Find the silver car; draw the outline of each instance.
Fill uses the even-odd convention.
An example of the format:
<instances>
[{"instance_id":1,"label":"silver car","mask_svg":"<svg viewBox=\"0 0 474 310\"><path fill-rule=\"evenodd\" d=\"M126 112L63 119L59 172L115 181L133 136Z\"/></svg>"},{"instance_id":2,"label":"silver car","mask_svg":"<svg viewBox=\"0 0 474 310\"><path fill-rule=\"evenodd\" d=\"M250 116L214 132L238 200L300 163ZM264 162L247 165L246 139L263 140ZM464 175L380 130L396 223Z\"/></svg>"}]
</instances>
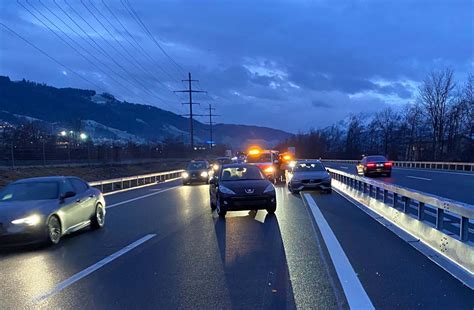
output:
<instances>
[{"instance_id":1,"label":"silver car","mask_svg":"<svg viewBox=\"0 0 474 310\"><path fill-rule=\"evenodd\" d=\"M321 190L327 193L332 193L331 180L331 176L319 160L297 160L290 165L287 177L287 183L289 191L296 194L302 190Z\"/></svg>"},{"instance_id":2,"label":"silver car","mask_svg":"<svg viewBox=\"0 0 474 310\"><path fill-rule=\"evenodd\" d=\"M99 190L89 186L87 182L75 177L54 177L42 177L19 180L9 184L0 193L0 245L25 244L46 241L52 244L57 244L64 235L86 227L90 225L94 228L102 228L105 223L105 199Z\"/></svg>"}]
</instances>

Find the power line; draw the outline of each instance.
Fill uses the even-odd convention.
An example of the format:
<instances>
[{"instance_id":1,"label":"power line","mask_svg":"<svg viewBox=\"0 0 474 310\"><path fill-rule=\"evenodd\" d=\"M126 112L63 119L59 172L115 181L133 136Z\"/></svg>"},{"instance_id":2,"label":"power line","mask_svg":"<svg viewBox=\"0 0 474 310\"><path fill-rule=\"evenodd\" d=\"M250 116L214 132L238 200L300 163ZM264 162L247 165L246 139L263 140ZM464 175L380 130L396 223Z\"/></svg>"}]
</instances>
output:
<instances>
[{"instance_id":1,"label":"power line","mask_svg":"<svg viewBox=\"0 0 474 310\"><path fill-rule=\"evenodd\" d=\"M140 25L147 35L155 44L170 61L170 62L176 66L176 68L184 74L185 72L181 65L178 64L164 49L149 30L143 22L129 2L128 0L121 0L122 5L124 6L129 13L137 22Z\"/></svg>"},{"instance_id":2,"label":"power line","mask_svg":"<svg viewBox=\"0 0 474 310\"><path fill-rule=\"evenodd\" d=\"M186 90L178 90L174 92L188 93L189 95L189 102L187 103L182 103L185 104L189 104L189 109L190 129L190 138L191 150L194 151L194 141L193 120L193 105L198 104L200 103L197 103L193 102L192 94L195 93L206 93L205 91L199 90L193 90L192 87L192 82L196 82L199 80L193 80L191 77L191 73L188 73L188 79L184 80L181 81L186 82L188 82L188 89Z\"/></svg>"},{"instance_id":3,"label":"power line","mask_svg":"<svg viewBox=\"0 0 474 310\"><path fill-rule=\"evenodd\" d=\"M104 88L100 86L91 81L80 74L68 66L67 66L56 59L43 50L27 39L6 25L0 22L0 26L1 25L16 36L40 52L54 62L59 65L63 67L76 75L85 81L93 85L99 89L103 89Z\"/></svg>"},{"instance_id":4,"label":"power line","mask_svg":"<svg viewBox=\"0 0 474 310\"><path fill-rule=\"evenodd\" d=\"M217 114L213 114L213 111L215 111L215 108L212 107L212 104L209 104L207 109L205 110L208 110L209 123L208 121L209 126L210 136L210 148L212 151L213 143L214 145L213 136L213 125L215 124L212 119L212 117L219 116L221 116Z\"/></svg>"}]
</instances>

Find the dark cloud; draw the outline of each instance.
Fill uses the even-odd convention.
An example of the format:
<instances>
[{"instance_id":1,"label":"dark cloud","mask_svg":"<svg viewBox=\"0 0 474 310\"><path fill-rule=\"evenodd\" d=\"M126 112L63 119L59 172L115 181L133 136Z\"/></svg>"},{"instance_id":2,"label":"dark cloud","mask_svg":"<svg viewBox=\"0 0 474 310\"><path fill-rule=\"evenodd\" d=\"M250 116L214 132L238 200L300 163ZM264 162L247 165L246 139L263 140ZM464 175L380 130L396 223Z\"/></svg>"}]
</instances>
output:
<instances>
[{"instance_id":1,"label":"dark cloud","mask_svg":"<svg viewBox=\"0 0 474 310\"><path fill-rule=\"evenodd\" d=\"M340 1L325 0L309 1L277 0L200 1L198 6L194 1L170 0L138 0L131 3L156 38L172 57L202 82L196 86L209 90L209 97L196 94L196 100L214 102L222 116L221 121L277 126L294 131L307 129L309 125L330 123L357 109L376 110L388 103L383 97L397 98L400 103L412 98L415 85L431 70L449 66L461 75L473 69L473 2L462 0L408 0L390 1L368 0ZM0 26L0 74L9 75L14 79L26 78L59 86L71 86L89 88L98 87L128 101L154 104L178 113L182 112L180 103L185 97L176 98L170 90L181 89L186 86L179 81L187 76L167 59L132 18L120 3L106 1L137 41L153 58L153 62L136 50L132 50L134 59L123 59L119 54L120 48L104 29L94 21L81 2L69 1L114 48L76 18L112 57L105 57L91 48L91 53L116 70L116 74L104 69L105 74L59 40L14 1L2 1L0 20L11 27L68 66L94 82L94 87L70 73L63 75L64 68L52 62ZM134 60L144 64L152 76L133 66ZM70 33L73 39L89 48L84 38ZM101 1L94 1L97 7L111 19ZM45 5L59 13L53 1L42 1ZM122 31L112 32L125 43L126 34ZM127 70L125 74L111 60L115 59ZM113 77L122 81L126 86L117 85ZM29 1L32 5L41 8L37 1ZM55 1L69 11L63 1ZM126 81L115 74L123 75Z\"/></svg>"}]
</instances>

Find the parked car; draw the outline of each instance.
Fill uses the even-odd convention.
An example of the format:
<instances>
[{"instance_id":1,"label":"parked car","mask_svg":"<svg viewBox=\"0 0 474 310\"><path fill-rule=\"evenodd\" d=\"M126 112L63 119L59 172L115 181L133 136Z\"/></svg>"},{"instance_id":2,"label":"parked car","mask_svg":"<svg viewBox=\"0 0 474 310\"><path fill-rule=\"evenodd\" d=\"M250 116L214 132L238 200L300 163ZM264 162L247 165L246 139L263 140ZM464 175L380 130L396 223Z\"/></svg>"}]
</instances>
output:
<instances>
[{"instance_id":1,"label":"parked car","mask_svg":"<svg viewBox=\"0 0 474 310\"><path fill-rule=\"evenodd\" d=\"M292 193L298 193L302 190L321 190L327 193L332 193L331 181L331 177L330 175L322 163L318 160L296 160L290 166L287 176L287 182L288 190Z\"/></svg>"},{"instance_id":2,"label":"parked car","mask_svg":"<svg viewBox=\"0 0 474 310\"><path fill-rule=\"evenodd\" d=\"M243 210L266 209L268 213L273 214L276 210L277 205L275 187L266 177L258 166L243 163L241 164L235 164L223 165L218 174L210 180L210 203L212 210L216 209L219 216L224 217L228 211Z\"/></svg>"},{"instance_id":3,"label":"parked car","mask_svg":"<svg viewBox=\"0 0 474 310\"><path fill-rule=\"evenodd\" d=\"M89 186L88 183L76 177L42 177L19 180L9 184L0 193L0 245L23 244L46 241L52 244L57 244L63 236L91 225L94 228L102 228L105 223L106 205L102 193L97 189Z\"/></svg>"}]
</instances>

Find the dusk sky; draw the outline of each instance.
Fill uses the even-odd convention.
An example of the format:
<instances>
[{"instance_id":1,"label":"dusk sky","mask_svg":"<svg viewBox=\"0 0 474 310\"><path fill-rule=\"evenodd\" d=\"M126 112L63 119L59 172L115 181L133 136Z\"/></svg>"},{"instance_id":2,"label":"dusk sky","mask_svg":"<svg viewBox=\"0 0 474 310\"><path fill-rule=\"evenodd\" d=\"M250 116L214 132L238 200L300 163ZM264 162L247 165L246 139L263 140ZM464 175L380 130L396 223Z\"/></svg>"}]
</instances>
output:
<instances>
[{"instance_id":1,"label":"dusk sky","mask_svg":"<svg viewBox=\"0 0 474 310\"><path fill-rule=\"evenodd\" d=\"M468 73L474 71L474 9L472 0L372 0L338 1L334 0L210 1L145 1L125 0L105 1L75 0L12 1L0 0L0 75L8 75L12 80L26 79L59 87L77 87L109 92L121 100L152 105L181 114L188 112L181 103L187 100L182 94L174 95L171 90L185 89L186 84L179 82L189 72L201 82L195 87L209 91L208 95L196 95L196 101L205 104L195 108L201 114L208 103L212 103L220 115L219 122L268 126L293 132L328 126L352 113L377 111L387 106L400 107L405 103L414 101L419 83L429 71L451 67L455 72L457 81L462 83ZM5 25L66 66L61 66L12 33ZM148 28L156 42L141 28L140 21ZM132 8L140 19L134 18ZM70 44L61 41L59 36Z\"/></svg>"}]
</instances>

